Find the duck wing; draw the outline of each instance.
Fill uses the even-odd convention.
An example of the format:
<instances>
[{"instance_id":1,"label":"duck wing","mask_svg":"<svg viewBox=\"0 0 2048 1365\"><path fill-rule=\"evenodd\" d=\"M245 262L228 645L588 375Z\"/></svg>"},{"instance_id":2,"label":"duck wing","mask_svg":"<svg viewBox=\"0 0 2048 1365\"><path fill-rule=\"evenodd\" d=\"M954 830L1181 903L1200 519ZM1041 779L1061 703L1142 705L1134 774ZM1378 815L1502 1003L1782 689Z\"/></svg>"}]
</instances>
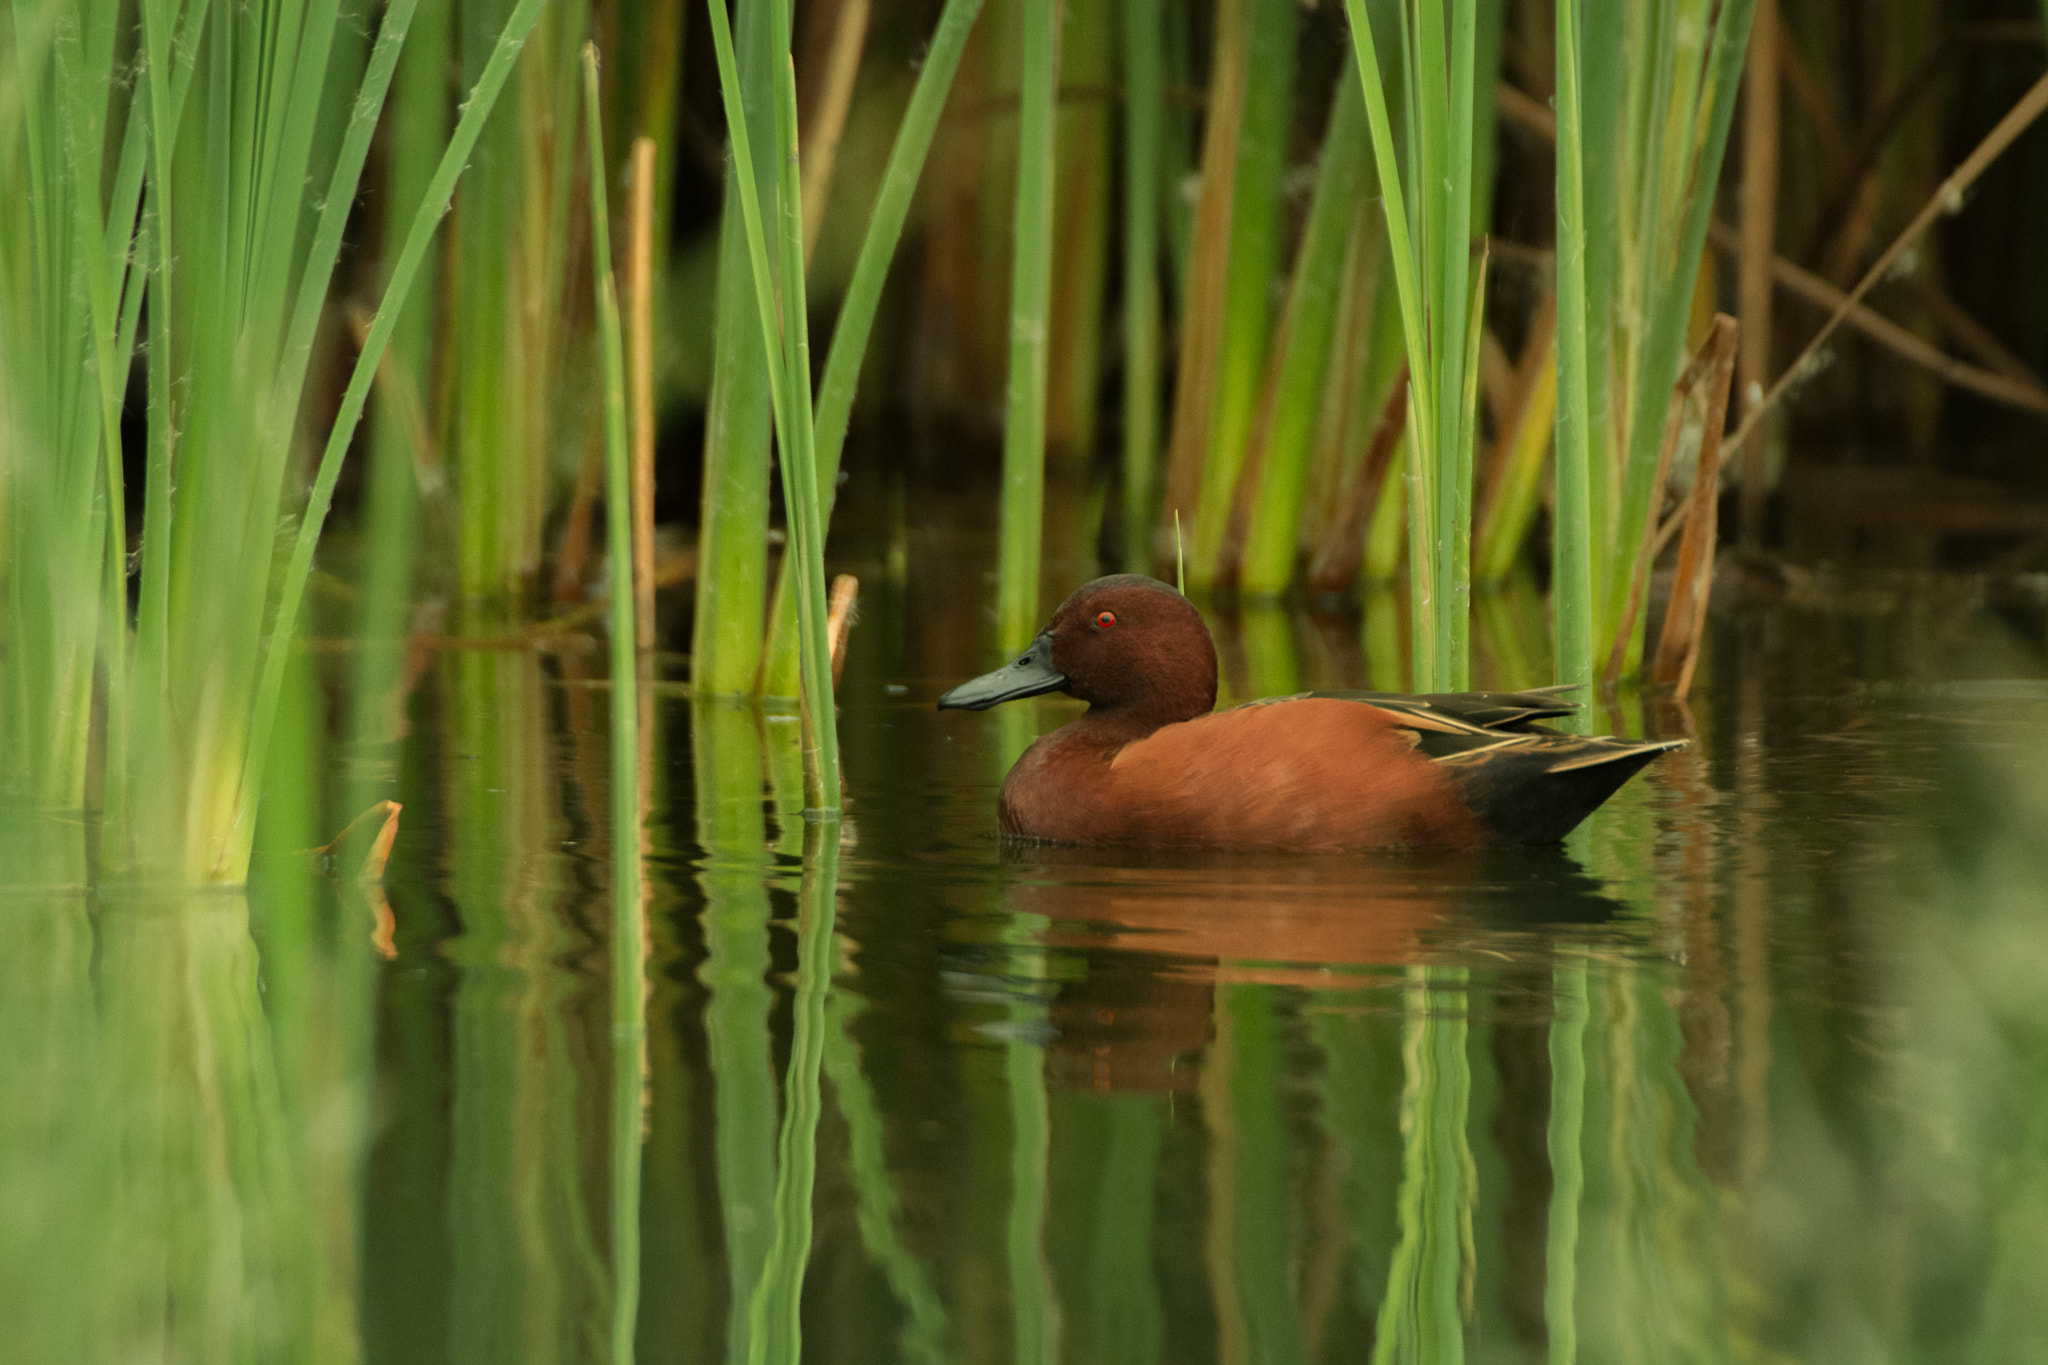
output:
<instances>
[{"instance_id":1,"label":"duck wing","mask_svg":"<svg viewBox=\"0 0 2048 1365\"><path fill-rule=\"evenodd\" d=\"M1388 713L1398 720L1415 722L1418 729L1442 732L1476 729L1499 732L1531 732L1535 722L1571 715L1580 707L1562 694L1576 689L1570 684L1511 692L1478 692L1411 694L1374 691L1320 691L1250 703L1256 705L1307 698L1355 701Z\"/></svg>"},{"instance_id":2,"label":"duck wing","mask_svg":"<svg viewBox=\"0 0 2048 1365\"><path fill-rule=\"evenodd\" d=\"M1564 734L1536 722L1573 714L1578 705L1560 695L1569 687L1550 687L1518 692L1484 692L1416 695L1376 692L1308 693L1303 696L1355 702L1387 715L1412 746L1454 784L1475 816L1499 842L1548 843L1561 839L1655 757L1683 745L1683 741L1647 742Z\"/></svg>"}]
</instances>

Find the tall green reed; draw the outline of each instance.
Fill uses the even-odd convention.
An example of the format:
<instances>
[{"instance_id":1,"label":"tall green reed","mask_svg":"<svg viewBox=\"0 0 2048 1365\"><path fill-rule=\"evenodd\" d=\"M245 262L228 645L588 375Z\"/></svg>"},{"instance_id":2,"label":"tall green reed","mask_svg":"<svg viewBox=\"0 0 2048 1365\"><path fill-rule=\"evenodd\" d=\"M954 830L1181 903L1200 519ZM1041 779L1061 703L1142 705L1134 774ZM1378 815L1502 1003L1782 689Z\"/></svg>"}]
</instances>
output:
<instances>
[{"instance_id":1,"label":"tall green reed","mask_svg":"<svg viewBox=\"0 0 2048 1365\"><path fill-rule=\"evenodd\" d=\"M0 530L0 632L8 640L0 696L0 799L45 807L78 807L85 802L92 677L103 621L125 611L127 534L121 500L121 409L142 294L130 253L148 143L147 94L115 80L121 6L99 2L75 9L15 4L6 16L4 69L0 69L0 165L19 192L8 197L0 251ZM110 680L125 697L125 653L110 657ZM110 145L120 149L109 195L105 154Z\"/></svg>"},{"instance_id":2,"label":"tall green reed","mask_svg":"<svg viewBox=\"0 0 2048 1365\"><path fill-rule=\"evenodd\" d=\"M760 677L764 645L764 596L768 579L769 473L775 333L761 334L762 316L755 303L747 221L742 204L739 159L728 158L720 223L713 365L706 417L696 598L692 645L692 685L709 696L751 693ZM749 143L774 144L772 5L756 4L740 8L735 61ZM775 213L779 191L772 165L753 167L751 191L765 212ZM728 137L732 137L735 101L728 100Z\"/></svg>"},{"instance_id":3,"label":"tall green reed","mask_svg":"<svg viewBox=\"0 0 2048 1365\"><path fill-rule=\"evenodd\" d=\"M1409 362L1410 558L1416 686L1424 690L1464 687L1469 671L1470 519L1484 269L1472 269L1475 78L1480 19L1477 8L1457 8L1447 16L1440 6L1403 0L1388 20L1402 77L1403 155L1398 156L1379 48L1362 0L1346 0L1354 47L1364 91Z\"/></svg>"},{"instance_id":4,"label":"tall green reed","mask_svg":"<svg viewBox=\"0 0 2048 1365\"><path fill-rule=\"evenodd\" d=\"M1656 512L1659 453L1672 386L1682 364L1697 271L1734 108L1755 0L1682 0L1671 6L1625 6L1610 0L1562 0L1558 7L1559 399L1555 560L1559 677L1571 682L1591 679L1594 658L1611 652L1624 629L1631 586L1648 567L1637 563L1644 520ZM1623 645L1626 672L1633 673L1641 660L1641 618Z\"/></svg>"},{"instance_id":5,"label":"tall green reed","mask_svg":"<svg viewBox=\"0 0 2048 1365\"><path fill-rule=\"evenodd\" d=\"M1038 630L1038 594L1043 515L1046 401L1054 187L1053 140L1058 79L1060 6L1053 4L1024 4L1018 10L1022 39L1018 152L1011 279L1009 374L1003 449L1003 485L999 560L997 644L1005 651L1021 650Z\"/></svg>"},{"instance_id":6,"label":"tall green reed","mask_svg":"<svg viewBox=\"0 0 2048 1365\"><path fill-rule=\"evenodd\" d=\"M1344 382L1331 366L1358 360L1339 347L1339 319L1346 297L1344 277L1357 231L1355 208L1367 173L1367 130L1361 86L1345 79L1335 93L1306 226L1273 359L1273 376L1257 442L1257 480L1250 493L1250 515L1239 573L1239 588L1250 597L1276 597L1285 592L1294 577L1316 438L1323 421L1325 387Z\"/></svg>"},{"instance_id":7,"label":"tall green reed","mask_svg":"<svg viewBox=\"0 0 2048 1365\"><path fill-rule=\"evenodd\" d=\"M645 933L642 891L642 820L639 763L640 716L634 594L625 588L634 562L626 404L624 346L617 289L612 267L596 46L586 43L582 53L585 128L590 161L589 214L603 377L608 551L614 588L610 596L613 874L612 1047L612 1277L611 1358L623 1365L634 1360L640 1265L639 1216L642 1069L645 1053Z\"/></svg>"},{"instance_id":8,"label":"tall green reed","mask_svg":"<svg viewBox=\"0 0 2048 1365\"><path fill-rule=\"evenodd\" d=\"M823 519L829 524L858 378L881 303L884 287L939 120L983 0L947 0L924 57L909 105L903 115L834 328L818 390L815 423L819 502ZM801 655L797 632L795 559L785 556L778 572L768 631L767 656L762 665L759 692L770 697L791 697L798 691Z\"/></svg>"},{"instance_id":9,"label":"tall green reed","mask_svg":"<svg viewBox=\"0 0 2048 1365\"><path fill-rule=\"evenodd\" d=\"M1281 258L1281 175L1286 165L1291 116L1298 6L1286 0L1245 0L1242 89L1230 181L1217 189L1228 196L1228 222L1212 392L1197 396L1209 406L1201 427L1200 474L1189 551L1192 580L1200 592L1219 579L1237 489L1258 412L1272 330L1272 293Z\"/></svg>"},{"instance_id":10,"label":"tall green reed","mask_svg":"<svg viewBox=\"0 0 2048 1365\"><path fill-rule=\"evenodd\" d=\"M803 693L808 719L805 748L807 797L813 808L836 820L842 796L823 569L823 516L819 498L804 280L804 257L794 78L788 57L791 20L786 1L775 8L775 48L782 54L775 80L774 148L779 166L779 280L782 309L778 327L776 304L778 274L770 266L765 229L754 178L751 140L741 101L743 92L723 0L708 0L734 161L775 420L782 454L779 464L790 525L790 548L801 570L797 588Z\"/></svg>"}]
</instances>

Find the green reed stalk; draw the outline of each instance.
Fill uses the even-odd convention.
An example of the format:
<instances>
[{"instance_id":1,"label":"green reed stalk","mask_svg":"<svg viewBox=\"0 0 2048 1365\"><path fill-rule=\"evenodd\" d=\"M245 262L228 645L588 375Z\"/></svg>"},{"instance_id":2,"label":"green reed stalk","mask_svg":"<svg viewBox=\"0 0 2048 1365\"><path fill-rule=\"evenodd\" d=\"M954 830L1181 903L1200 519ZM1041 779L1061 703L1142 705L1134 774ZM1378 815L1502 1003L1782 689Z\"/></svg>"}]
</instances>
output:
<instances>
[{"instance_id":1,"label":"green reed stalk","mask_svg":"<svg viewBox=\"0 0 2048 1365\"><path fill-rule=\"evenodd\" d=\"M828 526L836 498L838 474L860 372L886 283L921 173L963 53L984 0L948 0L934 32L892 149L834 329L817 395L815 432L821 517ZM759 691L770 697L795 696L801 678L793 559L785 555L777 577Z\"/></svg>"},{"instance_id":2,"label":"green reed stalk","mask_svg":"<svg viewBox=\"0 0 2048 1365\"><path fill-rule=\"evenodd\" d=\"M692 686L700 695L743 695L755 689L761 672L768 561L769 494L775 331L762 335L737 158L728 158L720 226L713 365L706 419L695 618L692 645ZM773 143L775 62L771 6L754 3L740 8L736 65L749 142ZM751 185L760 205L773 212L779 191L774 166L754 169Z\"/></svg>"},{"instance_id":3,"label":"green reed stalk","mask_svg":"<svg viewBox=\"0 0 2048 1365\"><path fill-rule=\"evenodd\" d=\"M1278 350L1276 369L1240 575L1240 589L1246 596L1271 598L1284 594L1294 577L1312 456L1323 415L1323 394L1329 380L1352 238L1354 208L1365 182L1368 132L1361 86L1344 80L1335 94L1307 224L1297 258Z\"/></svg>"},{"instance_id":4,"label":"green reed stalk","mask_svg":"<svg viewBox=\"0 0 2048 1365\"><path fill-rule=\"evenodd\" d=\"M1657 498L1656 472L1672 384L1681 367L1698 266L1734 108L1755 0L1684 0L1672 6L1629 7L1612 0L1569 0L1558 8L1559 117L1559 507L1556 552L1560 677L1590 677L1590 660L1612 653L1637 572L1643 526ZM1639 616L1623 653L1626 673L1639 666L1642 624Z\"/></svg>"},{"instance_id":5,"label":"green reed stalk","mask_svg":"<svg viewBox=\"0 0 2048 1365\"><path fill-rule=\"evenodd\" d=\"M125 613L126 530L121 508L120 406L133 340L140 276L129 260L149 123L139 96L128 101L111 195L103 209L104 151L119 106L115 46L119 6L104 2L77 7L77 13L16 3L8 17L10 48L0 79L0 166L21 192L10 197L0 241L0 492L0 637L8 641L0 669L0 796L40 807L75 809L84 803L94 654L104 630ZM125 649L106 649L109 683L122 688L108 718L117 732L125 729Z\"/></svg>"},{"instance_id":6,"label":"green reed stalk","mask_svg":"<svg viewBox=\"0 0 2048 1365\"><path fill-rule=\"evenodd\" d=\"M610 595L613 879L613 987L611 1040L613 1058L612 1265L613 1277L612 1359L622 1365L633 1361L639 1290L639 1216L642 1068L645 1052L645 941L641 880L641 829L635 594L625 590L632 562L631 474L626 409L624 345L611 251L596 45L586 43L582 52L585 127L591 170L588 180L594 281L603 372L608 552L614 589Z\"/></svg>"},{"instance_id":7,"label":"green reed stalk","mask_svg":"<svg viewBox=\"0 0 2048 1365\"><path fill-rule=\"evenodd\" d=\"M788 57L789 15L779 9L776 15L776 50L783 54L776 77L778 154L780 169L781 323L777 325L775 305L776 280L770 268L734 51L723 0L708 0L743 214L774 411L783 454L780 464L791 533L789 551L799 562L798 600L804 697L809 715L806 779L812 807L836 817L842 797L822 558L823 522L818 493L803 270L803 244L794 80Z\"/></svg>"},{"instance_id":8,"label":"green reed stalk","mask_svg":"<svg viewBox=\"0 0 2048 1365\"><path fill-rule=\"evenodd\" d=\"M1585 965L1581 962L1556 967L1554 1012L1549 1043L1552 1077L1548 1151L1553 1179L1546 1260L1545 1313L1552 1362L1567 1365L1577 1360L1576 1297L1580 1207L1584 1188L1583 1124L1585 1109L1585 1064L1583 1041L1588 1009Z\"/></svg>"},{"instance_id":9,"label":"green reed stalk","mask_svg":"<svg viewBox=\"0 0 2048 1365\"><path fill-rule=\"evenodd\" d=\"M1554 464L1553 565L1552 593L1558 682L1588 685L1594 677L1594 546L1597 535L1592 500L1594 381L1588 335L1602 317L1591 307L1587 281L1586 162L1595 145L1585 136L1580 0L1557 0L1557 168L1558 398Z\"/></svg>"},{"instance_id":10,"label":"green reed stalk","mask_svg":"<svg viewBox=\"0 0 2048 1365\"><path fill-rule=\"evenodd\" d=\"M1111 177L1111 104L1103 100L1070 100L1058 103L1055 117L1053 254L1048 319L1046 426L1048 451L1057 459L1085 468L1095 447L1105 305L1110 263ZM1112 6L1064 5L1056 49L1060 81L1072 88L1113 89L1112 49L1116 24Z\"/></svg>"},{"instance_id":11,"label":"green reed stalk","mask_svg":"<svg viewBox=\"0 0 2048 1365\"><path fill-rule=\"evenodd\" d=\"M1425 690L1464 687L1469 669L1469 572L1471 477L1476 420L1477 341L1485 275L1472 270L1473 107L1478 14L1460 7L1448 19L1440 6L1401 0L1398 53L1405 76L1406 163L1396 162L1393 125L1373 33L1361 0L1347 0L1356 58L1364 87L1410 366L1411 590L1414 599L1415 685Z\"/></svg>"},{"instance_id":12,"label":"green reed stalk","mask_svg":"<svg viewBox=\"0 0 2048 1365\"><path fill-rule=\"evenodd\" d=\"M410 289L471 152L522 47L544 7L545 0L519 0L462 108L462 112L414 218L356 362L326 443L286 570L255 696L234 833L234 851L222 866L232 879L244 874L260 795L260 776L312 560L341 469L379 364L405 306ZM339 162L315 241L325 247L326 270L330 273L353 191L340 184L342 169L352 158L358 173L383 95L379 85L377 103L366 106L359 98L349 136L351 148ZM305 281L291 331L302 355L309 350L327 280L322 277L316 295ZM365 77L366 92L374 74L387 86L397 61L399 32L387 49L382 30ZM413 0L400 0L386 16L387 27L400 14L409 19Z\"/></svg>"},{"instance_id":13,"label":"green reed stalk","mask_svg":"<svg viewBox=\"0 0 2048 1365\"><path fill-rule=\"evenodd\" d=\"M1220 572L1231 516L1266 377L1270 344L1273 283L1279 269L1282 225L1279 180L1286 165L1293 83L1297 4L1292 0L1248 0L1243 97L1228 227L1228 252L1211 407L1188 562L1198 592L1214 585Z\"/></svg>"},{"instance_id":14,"label":"green reed stalk","mask_svg":"<svg viewBox=\"0 0 2048 1365\"><path fill-rule=\"evenodd\" d=\"M1124 150L1123 331L1124 335L1122 561L1127 572L1149 572L1152 562L1151 532L1156 516L1161 348L1159 261L1163 150L1162 0L1129 0L1124 9Z\"/></svg>"},{"instance_id":15,"label":"green reed stalk","mask_svg":"<svg viewBox=\"0 0 2048 1365\"><path fill-rule=\"evenodd\" d=\"M1005 422L998 601L998 646L1006 652L1022 649L1039 630L1038 597L1043 511L1047 369L1054 185L1053 149L1058 75L1058 5L1027 3L1018 7L1022 36L1017 184L1015 201L1008 395Z\"/></svg>"}]
</instances>

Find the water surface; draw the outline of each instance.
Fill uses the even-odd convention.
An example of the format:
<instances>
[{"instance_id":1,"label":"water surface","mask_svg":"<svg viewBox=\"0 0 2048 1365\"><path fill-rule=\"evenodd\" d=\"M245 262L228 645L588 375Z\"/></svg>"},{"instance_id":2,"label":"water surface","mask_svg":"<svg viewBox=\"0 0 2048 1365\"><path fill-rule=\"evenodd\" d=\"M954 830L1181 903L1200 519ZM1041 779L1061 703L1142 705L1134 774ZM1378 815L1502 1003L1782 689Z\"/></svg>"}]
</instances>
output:
<instances>
[{"instance_id":1,"label":"water surface","mask_svg":"<svg viewBox=\"0 0 2048 1365\"><path fill-rule=\"evenodd\" d=\"M440 651L394 744L332 757L346 777L388 776L406 800L404 831L382 893L272 858L253 897L67 891L62 834L35 836L56 868L0 903L0 1283L20 1360L807 1361L1919 1360L2048 1359L2048 674L2038 612L1988 605L1955 582L1892 580L1859 597L1749 611L1720 631L1690 710L1628 698L1595 705L1606 729L1695 742L1649 769L1563 849L1477 855L1137 855L1005 847L992 837L994 795L1011 754L1073 711L1061 700L940 716L930 699L993 660L971 576L925 590L871 585L842 694L849 816L827 876L801 817L794 716L697 702L671 680L654 689L645 1045L614 1030L604 685L576 649ZM1399 622L1245 617L1223 639L1230 696L1386 683ZM1497 631L1480 660L1483 682L1536 682Z\"/></svg>"}]
</instances>

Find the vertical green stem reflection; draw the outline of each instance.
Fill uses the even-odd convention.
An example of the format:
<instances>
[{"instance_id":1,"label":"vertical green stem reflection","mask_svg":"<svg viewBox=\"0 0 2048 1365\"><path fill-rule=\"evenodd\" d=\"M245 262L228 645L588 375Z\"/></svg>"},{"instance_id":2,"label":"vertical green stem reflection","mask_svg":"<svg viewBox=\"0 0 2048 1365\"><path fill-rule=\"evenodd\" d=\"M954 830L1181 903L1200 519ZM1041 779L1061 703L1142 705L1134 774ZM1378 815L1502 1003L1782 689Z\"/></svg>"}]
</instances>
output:
<instances>
[{"instance_id":1,"label":"vertical green stem reflection","mask_svg":"<svg viewBox=\"0 0 2048 1365\"><path fill-rule=\"evenodd\" d=\"M946 1312L927 1265L905 1243L897 1227L899 1200L886 1162L881 1114L850 1031L857 1001L844 992L833 992L827 1000L822 1062L825 1074L831 1080L838 1110L848 1132L849 1158L856 1203L856 1218L869 1256L881 1269L906 1316L900 1341L903 1360L919 1365L945 1365L948 1326Z\"/></svg>"},{"instance_id":2,"label":"vertical green stem reflection","mask_svg":"<svg viewBox=\"0 0 2048 1365\"><path fill-rule=\"evenodd\" d=\"M691 716L697 842L705 852L697 874L706 901L702 917L706 954L699 977L708 994L704 1017L715 1105L715 1168L729 1289L725 1359L733 1363L751 1359L749 1306L768 1263L775 1185L776 1104L769 1019L771 1011L767 832L762 797L763 748L754 713L729 704L698 701Z\"/></svg>"},{"instance_id":3,"label":"vertical green stem reflection","mask_svg":"<svg viewBox=\"0 0 2048 1365\"><path fill-rule=\"evenodd\" d=\"M1053 149L1061 5L1036 1L1018 6L1022 27L1022 63L1012 285L1009 377L1004 446L997 643L1006 652L1022 649L1037 631L1040 550L1042 529L1054 179Z\"/></svg>"},{"instance_id":4,"label":"vertical green stem reflection","mask_svg":"<svg viewBox=\"0 0 2048 1365\"><path fill-rule=\"evenodd\" d=\"M1555 968L1554 1009L1550 1038L1552 1081L1548 1147L1553 1181L1546 1262L1545 1309L1551 1360L1563 1365L1577 1357L1576 1282L1580 1206L1585 1183L1581 1139L1585 1110L1585 1070L1583 1042L1588 1006L1586 968L1581 961Z\"/></svg>"},{"instance_id":5,"label":"vertical green stem reflection","mask_svg":"<svg viewBox=\"0 0 2048 1365\"><path fill-rule=\"evenodd\" d=\"M613 1310L611 1343L614 1362L632 1361L639 1292L639 1210L642 1071L645 1044L643 967L645 939L642 911L639 740L634 594L625 590L632 564L629 457L626 418L624 348L611 253L596 47L587 42L582 50L585 131L592 170L588 179L596 298L603 366L608 551L615 590L610 594L613 846L612 1167Z\"/></svg>"},{"instance_id":6,"label":"vertical green stem reflection","mask_svg":"<svg viewBox=\"0 0 2048 1365\"><path fill-rule=\"evenodd\" d=\"M1476 1181L1466 1135L1472 1077L1466 1050L1468 1023L1464 968L1411 967L1403 1038L1407 1072L1402 1099L1403 1169L1398 1205L1399 1237L1378 1319L1373 1362L1424 1362L1428 1365L1455 1365L1465 1359L1461 1301L1470 1290L1465 1278L1472 1261L1472 1207Z\"/></svg>"},{"instance_id":7,"label":"vertical green stem reflection","mask_svg":"<svg viewBox=\"0 0 2048 1365\"><path fill-rule=\"evenodd\" d=\"M839 824L830 821L808 824L798 932L798 970L793 1007L793 1039L785 1082L778 1169L773 1202L773 1243L750 1302L749 1362L794 1365L802 1355L800 1310L813 1233L812 1199L817 1163L816 1133L821 1104L821 1072L827 1033L825 1015L834 962Z\"/></svg>"}]
</instances>

